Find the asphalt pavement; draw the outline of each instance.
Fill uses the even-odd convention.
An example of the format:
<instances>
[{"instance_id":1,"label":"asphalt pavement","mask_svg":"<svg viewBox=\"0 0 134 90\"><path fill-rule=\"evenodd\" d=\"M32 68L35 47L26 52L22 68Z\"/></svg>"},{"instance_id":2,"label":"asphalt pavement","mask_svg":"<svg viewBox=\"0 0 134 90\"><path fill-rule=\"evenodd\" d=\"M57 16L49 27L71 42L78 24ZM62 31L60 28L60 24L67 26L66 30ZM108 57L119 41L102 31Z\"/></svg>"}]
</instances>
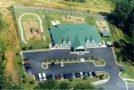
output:
<instances>
[{"instance_id":1,"label":"asphalt pavement","mask_svg":"<svg viewBox=\"0 0 134 90\"><path fill-rule=\"evenodd\" d=\"M99 71L103 71L107 72L110 76L110 78L108 82L104 84L96 86L99 87L103 87L107 90L127 90L125 82L119 77L120 69L124 67L122 67L116 64L113 53L111 48L89 48L90 53L83 55L70 54L70 49L51 50L47 51L28 52L23 52L23 57L26 58L31 59L30 64L31 62L32 68L32 72L36 77L37 75L37 73L44 72L47 74L56 74L63 73L80 72L86 72ZM59 65L58 64L53 67L52 68L49 64L49 69L46 70L41 67L41 63L46 60L55 59L59 59L76 58L87 58L90 57L95 57L104 59L106 63L106 65L101 67L95 67L93 63L92 62L88 62L72 63L68 63L64 64L64 67L62 67Z\"/></svg>"}]
</instances>

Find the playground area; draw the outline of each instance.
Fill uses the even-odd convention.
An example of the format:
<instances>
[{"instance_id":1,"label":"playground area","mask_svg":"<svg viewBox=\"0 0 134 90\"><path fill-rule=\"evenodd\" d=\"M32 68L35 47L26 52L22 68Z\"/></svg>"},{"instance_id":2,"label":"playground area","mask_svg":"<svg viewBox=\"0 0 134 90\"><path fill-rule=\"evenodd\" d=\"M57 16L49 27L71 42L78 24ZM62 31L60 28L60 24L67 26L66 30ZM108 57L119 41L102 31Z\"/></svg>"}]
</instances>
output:
<instances>
[{"instance_id":1,"label":"playground area","mask_svg":"<svg viewBox=\"0 0 134 90\"><path fill-rule=\"evenodd\" d=\"M78 23L85 23L85 19L82 17L80 17L68 15L63 17L63 21L67 22Z\"/></svg>"},{"instance_id":2,"label":"playground area","mask_svg":"<svg viewBox=\"0 0 134 90\"><path fill-rule=\"evenodd\" d=\"M106 22L107 21L102 20L98 20L97 22L96 20L96 25L98 26L100 31L106 30L109 31L109 28Z\"/></svg>"},{"instance_id":3,"label":"playground area","mask_svg":"<svg viewBox=\"0 0 134 90\"><path fill-rule=\"evenodd\" d=\"M41 38L40 29L38 23L34 21L29 21L31 22L23 22L23 26L25 35L27 41L31 39L40 40Z\"/></svg>"}]
</instances>

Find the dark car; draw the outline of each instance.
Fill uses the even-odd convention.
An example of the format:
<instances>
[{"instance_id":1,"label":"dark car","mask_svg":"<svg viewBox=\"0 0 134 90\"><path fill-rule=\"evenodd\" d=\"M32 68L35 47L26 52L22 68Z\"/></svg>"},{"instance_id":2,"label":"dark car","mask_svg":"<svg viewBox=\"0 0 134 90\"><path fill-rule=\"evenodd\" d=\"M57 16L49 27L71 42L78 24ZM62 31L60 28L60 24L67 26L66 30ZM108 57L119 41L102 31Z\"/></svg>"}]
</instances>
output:
<instances>
[{"instance_id":1,"label":"dark car","mask_svg":"<svg viewBox=\"0 0 134 90\"><path fill-rule=\"evenodd\" d=\"M120 71L125 71L125 69L124 68L120 68Z\"/></svg>"},{"instance_id":2,"label":"dark car","mask_svg":"<svg viewBox=\"0 0 134 90\"><path fill-rule=\"evenodd\" d=\"M92 72L93 77L96 77L96 73L94 72Z\"/></svg>"},{"instance_id":3,"label":"dark car","mask_svg":"<svg viewBox=\"0 0 134 90\"><path fill-rule=\"evenodd\" d=\"M27 73L27 71L31 71L32 70L31 66L27 66L29 65L25 66L24 67L26 71Z\"/></svg>"},{"instance_id":4,"label":"dark car","mask_svg":"<svg viewBox=\"0 0 134 90\"><path fill-rule=\"evenodd\" d=\"M55 77L55 79L60 80L61 79L61 75L60 74L56 74Z\"/></svg>"},{"instance_id":5,"label":"dark car","mask_svg":"<svg viewBox=\"0 0 134 90\"><path fill-rule=\"evenodd\" d=\"M73 75L70 73L66 75L68 75L68 78L73 78Z\"/></svg>"},{"instance_id":6,"label":"dark car","mask_svg":"<svg viewBox=\"0 0 134 90\"><path fill-rule=\"evenodd\" d=\"M24 66L30 66L30 63L24 63Z\"/></svg>"},{"instance_id":7,"label":"dark car","mask_svg":"<svg viewBox=\"0 0 134 90\"><path fill-rule=\"evenodd\" d=\"M52 80L53 79L53 75L51 74L49 75L47 75L47 79Z\"/></svg>"},{"instance_id":8,"label":"dark car","mask_svg":"<svg viewBox=\"0 0 134 90\"><path fill-rule=\"evenodd\" d=\"M68 79L69 78L68 74L63 74L64 79Z\"/></svg>"},{"instance_id":9,"label":"dark car","mask_svg":"<svg viewBox=\"0 0 134 90\"><path fill-rule=\"evenodd\" d=\"M75 73L76 78L80 78L81 77L80 73Z\"/></svg>"},{"instance_id":10,"label":"dark car","mask_svg":"<svg viewBox=\"0 0 134 90\"><path fill-rule=\"evenodd\" d=\"M83 72L84 77L89 77L90 76L88 72Z\"/></svg>"}]
</instances>

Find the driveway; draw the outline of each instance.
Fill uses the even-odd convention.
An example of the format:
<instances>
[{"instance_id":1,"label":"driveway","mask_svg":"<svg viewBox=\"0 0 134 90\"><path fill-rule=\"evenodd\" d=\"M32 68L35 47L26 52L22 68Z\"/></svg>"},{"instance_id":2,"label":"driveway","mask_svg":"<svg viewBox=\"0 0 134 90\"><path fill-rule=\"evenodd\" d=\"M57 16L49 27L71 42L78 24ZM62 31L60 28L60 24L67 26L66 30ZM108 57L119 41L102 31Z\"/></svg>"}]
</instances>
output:
<instances>
[{"instance_id":1,"label":"driveway","mask_svg":"<svg viewBox=\"0 0 134 90\"><path fill-rule=\"evenodd\" d=\"M113 53L111 48L91 48L87 50L91 51L90 52L90 53L83 55L70 54L70 50L69 49L53 50L46 51L28 52L23 52L23 56L24 58L28 58L32 60L30 63L31 63L33 72L34 75L37 76L37 73L40 72L45 72L46 74L53 73L53 74L60 73L76 72L83 71L87 72L98 71L104 71L108 73L109 73L110 77L109 81L107 83L100 85L96 86L99 87L103 87L107 89L105 90L126 90L126 85L124 81L119 77L120 68L122 68L122 67L117 65L115 61ZM75 58L80 58L91 57L93 56L99 58L103 58L105 60L106 64L105 66L100 67L96 67L90 62L71 63L66 63L64 67L61 68L60 65L56 65L55 67L50 67L50 65L48 70L41 69L41 63L46 60L53 59L58 59Z\"/></svg>"}]
</instances>

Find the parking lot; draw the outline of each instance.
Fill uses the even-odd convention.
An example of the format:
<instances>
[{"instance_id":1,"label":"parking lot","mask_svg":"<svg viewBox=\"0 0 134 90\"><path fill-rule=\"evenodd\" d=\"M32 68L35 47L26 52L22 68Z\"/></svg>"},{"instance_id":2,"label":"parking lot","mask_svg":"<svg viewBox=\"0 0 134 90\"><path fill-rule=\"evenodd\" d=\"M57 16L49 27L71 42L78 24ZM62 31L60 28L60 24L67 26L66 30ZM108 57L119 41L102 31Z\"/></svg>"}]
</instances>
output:
<instances>
[{"instance_id":1,"label":"parking lot","mask_svg":"<svg viewBox=\"0 0 134 90\"><path fill-rule=\"evenodd\" d=\"M68 74L84 72L86 73L88 72L103 71L107 72L110 76L110 78L108 82L104 84L97 86L99 87L103 87L107 89L105 90L110 90L114 88L115 87L119 88L115 90L126 90L125 83L119 76L119 72L121 71L122 67L116 64L113 54L112 49L110 48L91 48L87 50L91 51L90 52L90 53L84 55L80 55L70 54L70 50L69 49L55 50L46 51L30 52L23 52L23 57L29 60L24 63L28 62L29 64L30 62L31 71L35 76L38 81L38 76L39 78L38 73L45 73L46 75L47 76L52 74L53 75L58 77L59 74ZM46 60L53 59L58 59L75 58L81 58L94 57L92 56L99 58L103 58L105 60L106 64L105 66L99 67L93 66L95 65L91 62L87 62L69 63L64 63L64 67L60 67L62 66L59 64L53 65L55 66L48 65L48 69L44 69L41 67L41 63Z\"/></svg>"}]
</instances>

